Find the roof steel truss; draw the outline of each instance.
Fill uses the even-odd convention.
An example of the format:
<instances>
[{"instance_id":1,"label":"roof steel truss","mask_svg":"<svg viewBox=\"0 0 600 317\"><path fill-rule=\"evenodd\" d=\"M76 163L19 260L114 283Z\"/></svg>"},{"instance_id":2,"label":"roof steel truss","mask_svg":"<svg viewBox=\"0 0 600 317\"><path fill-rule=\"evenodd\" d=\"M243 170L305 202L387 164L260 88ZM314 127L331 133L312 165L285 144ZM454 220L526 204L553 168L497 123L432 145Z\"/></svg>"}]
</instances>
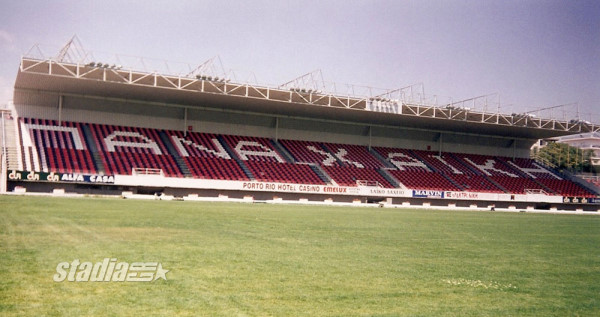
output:
<instances>
[{"instance_id":1,"label":"roof steel truss","mask_svg":"<svg viewBox=\"0 0 600 317\"><path fill-rule=\"evenodd\" d=\"M119 66L104 64L83 64L57 61L56 59L39 59L23 57L20 67L20 72L87 80L91 80L129 85L146 86L209 94L226 95L272 101L370 111L369 103L374 102L375 98L346 96L329 93L317 90L274 88L250 84L234 83L221 78L177 76L166 75L155 72L149 73L123 69ZM430 105L407 103L395 99L401 110L395 115L423 117L507 126L560 131L574 133L595 132L600 131L600 126L587 122L577 121L577 122L553 119L543 119L527 113L509 115L472 109L468 107L461 106L464 102L450 104L442 107Z\"/></svg>"}]
</instances>

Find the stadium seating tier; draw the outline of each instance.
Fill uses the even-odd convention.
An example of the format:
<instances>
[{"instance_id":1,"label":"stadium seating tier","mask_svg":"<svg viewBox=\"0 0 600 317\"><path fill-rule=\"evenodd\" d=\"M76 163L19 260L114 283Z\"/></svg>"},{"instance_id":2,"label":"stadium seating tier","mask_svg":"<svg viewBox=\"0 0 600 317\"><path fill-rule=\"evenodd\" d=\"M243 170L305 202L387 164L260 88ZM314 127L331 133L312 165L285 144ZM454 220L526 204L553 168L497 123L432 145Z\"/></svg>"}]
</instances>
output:
<instances>
[{"instance_id":1,"label":"stadium seating tier","mask_svg":"<svg viewBox=\"0 0 600 317\"><path fill-rule=\"evenodd\" d=\"M256 137L177 131L87 123L69 122L23 118L21 132L30 139L41 170L72 173L96 173L130 175L133 168L147 168L160 169L168 177L190 177L202 179L256 181L312 184L326 184L328 178L340 186L356 186L361 181L392 189L395 183L415 189L523 194L529 189L540 190L565 196L594 197L593 193L573 182L562 178L558 173L542 166L530 159L520 158L514 159L481 155L454 153L439 153L426 151L376 147L372 149L365 146L296 140L278 140Z\"/></svg>"}]
</instances>

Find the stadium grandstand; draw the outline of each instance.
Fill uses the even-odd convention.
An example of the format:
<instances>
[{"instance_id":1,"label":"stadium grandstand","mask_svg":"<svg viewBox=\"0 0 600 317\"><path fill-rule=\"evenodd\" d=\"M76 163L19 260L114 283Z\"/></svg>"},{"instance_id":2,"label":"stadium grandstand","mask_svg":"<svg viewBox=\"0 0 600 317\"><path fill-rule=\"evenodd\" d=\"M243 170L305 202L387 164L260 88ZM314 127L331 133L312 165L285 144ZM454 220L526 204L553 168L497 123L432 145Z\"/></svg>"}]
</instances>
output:
<instances>
[{"instance_id":1,"label":"stadium grandstand","mask_svg":"<svg viewBox=\"0 0 600 317\"><path fill-rule=\"evenodd\" d=\"M571 119L544 118L526 113L503 114L487 96L442 104L426 97L420 84L392 90L365 89L368 93L346 92L332 89L323 82L319 73L310 73L275 87L243 81L215 67L214 59L178 74L125 66L109 61L96 61L93 54L84 50L74 38L53 57L28 55L23 57L15 81L13 102L2 113L3 145L3 191L20 193L41 192L110 195L152 195L156 193L185 200L222 199L260 201L378 203L394 206L451 206L462 207L598 211L600 189L595 185L546 166L529 158L531 145L538 140L578 133L598 132L599 125Z\"/></svg>"}]
</instances>

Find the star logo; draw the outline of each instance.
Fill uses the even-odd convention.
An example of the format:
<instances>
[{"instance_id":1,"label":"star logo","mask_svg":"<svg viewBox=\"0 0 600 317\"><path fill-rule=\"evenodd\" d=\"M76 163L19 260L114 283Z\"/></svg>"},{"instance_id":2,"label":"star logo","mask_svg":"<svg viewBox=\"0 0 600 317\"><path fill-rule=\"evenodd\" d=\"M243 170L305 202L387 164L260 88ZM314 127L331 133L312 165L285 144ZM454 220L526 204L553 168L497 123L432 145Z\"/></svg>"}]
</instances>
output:
<instances>
[{"instance_id":1,"label":"star logo","mask_svg":"<svg viewBox=\"0 0 600 317\"><path fill-rule=\"evenodd\" d=\"M166 275L170 270L163 269L161 263L159 263L157 269L154 280L152 281L155 281L160 278L167 280Z\"/></svg>"}]
</instances>

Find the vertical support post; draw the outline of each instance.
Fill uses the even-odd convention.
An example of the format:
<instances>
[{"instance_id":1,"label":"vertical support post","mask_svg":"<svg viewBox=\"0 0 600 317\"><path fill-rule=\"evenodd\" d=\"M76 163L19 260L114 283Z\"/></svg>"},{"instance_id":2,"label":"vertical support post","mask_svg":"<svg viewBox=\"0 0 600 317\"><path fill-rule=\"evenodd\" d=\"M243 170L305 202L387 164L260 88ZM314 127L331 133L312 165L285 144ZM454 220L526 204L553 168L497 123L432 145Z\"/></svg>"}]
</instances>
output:
<instances>
[{"instance_id":1,"label":"vertical support post","mask_svg":"<svg viewBox=\"0 0 600 317\"><path fill-rule=\"evenodd\" d=\"M517 143L516 145L517 142L517 139L513 139L513 162L516 158L516 151L517 145L516 147Z\"/></svg>"},{"instance_id":2,"label":"vertical support post","mask_svg":"<svg viewBox=\"0 0 600 317\"><path fill-rule=\"evenodd\" d=\"M64 99L64 95L59 95L58 113L58 124L61 125L62 123L62 111Z\"/></svg>"},{"instance_id":3,"label":"vertical support post","mask_svg":"<svg viewBox=\"0 0 600 317\"><path fill-rule=\"evenodd\" d=\"M369 152L372 148L372 126L369 126L368 128L369 136L369 141L368 146Z\"/></svg>"},{"instance_id":4,"label":"vertical support post","mask_svg":"<svg viewBox=\"0 0 600 317\"><path fill-rule=\"evenodd\" d=\"M188 128L187 122L188 112L188 108L186 107L184 107L184 136L187 136Z\"/></svg>"},{"instance_id":5,"label":"vertical support post","mask_svg":"<svg viewBox=\"0 0 600 317\"><path fill-rule=\"evenodd\" d=\"M279 117L275 117L275 141L278 142L278 135L279 121Z\"/></svg>"},{"instance_id":6,"label":"vertical support post","mask_svg":"<svg viewBox=\"0 0 600 317\"><path fill-rule=\"evenodd\" d=\"M444 134L440 133L439 140L439 151L438 156L442 157L443 141L443 135Z\"/></svg>"}]
</instances>

